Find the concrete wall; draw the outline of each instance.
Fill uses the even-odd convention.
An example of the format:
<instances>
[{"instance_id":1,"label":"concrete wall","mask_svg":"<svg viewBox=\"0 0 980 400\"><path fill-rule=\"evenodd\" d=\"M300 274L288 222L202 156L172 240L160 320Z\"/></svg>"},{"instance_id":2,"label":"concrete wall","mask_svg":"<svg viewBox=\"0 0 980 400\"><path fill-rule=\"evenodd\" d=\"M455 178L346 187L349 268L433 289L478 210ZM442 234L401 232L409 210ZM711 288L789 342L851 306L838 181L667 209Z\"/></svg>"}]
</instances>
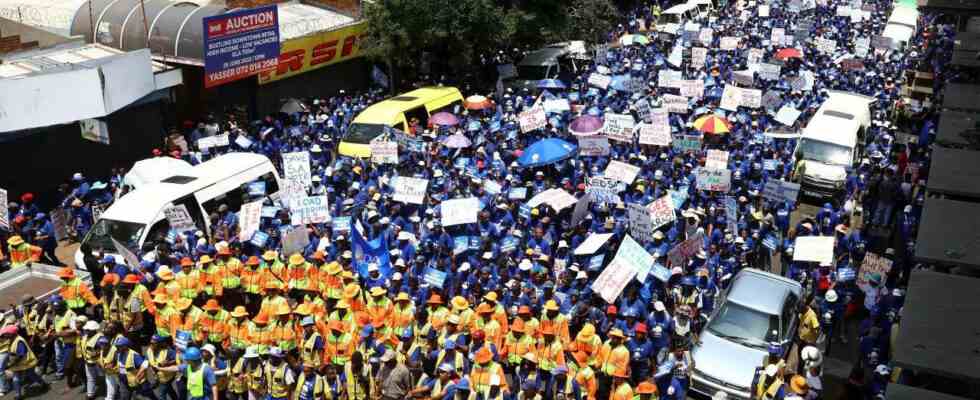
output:
<instances>
[{"instance_id":1,"label":"concrete wall","mask_svg":"<svg viewBox=\"0 0 980 400\"><path fill-rule=\"evenodd\" d=\"M74 39L58 35L12 20L0 17L0 36L7 37L18 35L20 43L27 43L36 42L36 47L42 48L70 42ZM0 47L0 53L5 53L4 48Z\"/></svg>"}]
</instances>

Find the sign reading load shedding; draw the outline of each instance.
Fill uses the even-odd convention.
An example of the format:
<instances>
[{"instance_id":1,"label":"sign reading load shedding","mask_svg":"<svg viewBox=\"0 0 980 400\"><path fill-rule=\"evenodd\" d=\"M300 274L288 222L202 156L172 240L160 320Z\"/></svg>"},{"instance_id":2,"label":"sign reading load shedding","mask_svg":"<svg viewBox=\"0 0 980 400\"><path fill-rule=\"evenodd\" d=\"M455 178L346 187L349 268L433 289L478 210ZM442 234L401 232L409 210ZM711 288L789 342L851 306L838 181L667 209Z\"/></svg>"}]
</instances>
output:
<instances>
[{"instance_id":1,"label":"sign reading load shedding","mask_svg":"<svg viewBox=\"0 0 980 400\"><path fill-rule=\"evenodd\" d=\"M204 53L205 69L204 86L208 88L255 75L262 71L273 68L277 65L280 48L277 5L270 5L261 7L237 11L204 18Z\"/></svg>"}]
</instances>

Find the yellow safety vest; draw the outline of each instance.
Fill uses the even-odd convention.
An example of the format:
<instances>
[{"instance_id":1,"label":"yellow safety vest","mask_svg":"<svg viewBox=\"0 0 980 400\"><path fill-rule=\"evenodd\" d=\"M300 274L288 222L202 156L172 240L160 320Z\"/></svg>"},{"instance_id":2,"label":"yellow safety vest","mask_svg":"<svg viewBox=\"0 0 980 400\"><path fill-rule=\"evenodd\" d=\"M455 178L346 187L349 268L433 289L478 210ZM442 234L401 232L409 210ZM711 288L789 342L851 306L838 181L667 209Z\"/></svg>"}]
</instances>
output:
<instances>
[{"instance_id":1,"label":"yellow safety vest","mask_svg":"<svg viewBox=\"0 0 980 400\"><path fill-rule=\"evenodd\" d=\"M83 357L86 363L90 364L94 364L98 363L99 359L99 352L97 348L97 343L100 338L105 336L101 333L96 333L94 336L88 337L83 338L84 345L83 352Z\"/></svg>"},{"instance_id":2,"label":"yellow safety vest","mask_svg":"<svg viewBox=\"0 0 980 400\"><path fill-rule=\"evenodd\" d=\"M263 393L266 389L264 368L261 364L257 364L248 371L248 386L250 390L259 393Z\"/></svg>"},{"instance_id":3,"label":"yellow safety vest","mask_svg":"<svg viewBox=\"0 0 980 400\"><path fill-rule=\"evenodd\" d=\"M187 367L186 373L187 379L187 390L191 397L196 398L204 397L204 366L202 363L195 372L189 364Z\"/></svg>"},{"instance_id":4,"label":"yellow safety vest","mask_svg":"<svg viewBox=\"0 0 980 400\"><path fill-rule=\"evenodd\" d=\"M321 352L318 352L315 347L317 338L322 340L322 336L317 332L313 332L305 341L301 352L302 360L304 365L310 365L318 369L322 364L323 357Z\"/></svg>"},{"instance_id":5,"label":"yellow safety vest","mask_svg":"<svg viewBox=\"0 0 980 400\"><path fill-rule=\"evenodd\" d=\"M76 315L71 309L68 309L62 317L56 317L54 328L55 332L59 334L68 330L71 321L75 319ZM73 337L63 337L59 336L58 340L60 340L66 344L74 344L75 341Z\"/></svg>"},{"instance_id":6,"label":"yellow safety vest","mask_svg":"<svg viewBox=\"0 0 980 400\"><path fill-rule=\"evenodd\" d=\"M134 351L128 348L125 360L120 367L126 378L127 385L132 388L137 387L144 383L146 378L145 373L141 379L139 379L138 374L140 366L135 364L135 356L138 354Z\"/></svg>"},{"instance_id":7,"label":"yellow safety vest","mask_svg":"<svg viewBox=\"0 0 980 400\"><path fill-rule=\"evenodd\" d=\"M169 349L162 349L154 353L152 349L148 349L147 359L153 367L158 368L164 366L167 361L167 357ZM158 371L156 372L159 383L168 383L174 380L177 373L175 372Z\"/></svg>"},{"instance_id":8,"label":"yellow safety vest","mask_svg":"<svg viewBox=\"0 0 980 400\"><path fill-rule=\"evenodd\" d=\"M241 284L241 279L239 275L241 268L240 262L236 259L231 259L225 264L221 265L222 269L221 286L226 289L233 289L238 288ZM229 270L234 270L234 273L229 273Z\"/></svg>"},{"instance_id":9,"label":"yellow safety vest","mask_svg":"<svg viewBox=\"0 0 980 400\"><path fill-rule=\"evenodd\" d=\"M266 370L266 381L269 382L269 395L276 398L286 398L289 394L289 387L286 381L286 371L288 364L284 362L279 367L275 367L275 371L271 369L273 368L270 364Z\"/></svg>"},{"instance_id":10,"label":"yellow safety vest","mask_svg":"<svg viewBox=\"0 0 980 400\"><path fill-rule=\"evenodd\" d=\"M765 378L761 376L756 386L755 397L760 400L770 399L774 399L778 391L782 386L784 382L780 379L776 379L767 389L765 386Z\"/></svg>"},{"instance_id":11,"label":"yellow safety vest","mask_svg":"<svg viewBox=\"0 0 980 400\"><path fill-rule=\"evenodd\" d=\"M323 396L325 385L324 377L314 374L314 380L312 396L304 397L304 393L306 381L306 374L299 374L293 395L292 400L320 400Z\"/></svg>"},{"instance_id":12,"label":"yellow safety vest","mask_svg":"<svg viewBox=\"0 0 980 400\"><path fill-rule=\"evenodd\" d=\"M229 381L228 390L233 393L240 394L245 393L247 389L246 379L238 378L244 370L244 358L239 358L234 364L229 373L230 377Z\"/></svg>"},{"instance_id":13,"label":"yellow safety vest","mask_svg":"<svg viewBox=\"0 0 980 400\"><path fill-rule=\"evenodd\" d=\"M347 395L349 400L363 400L368 399L373 382L369 368L369 365L365 364L363 365L362 373L366 372L368 377L368 387L366 388L360 384L360 379L354 374L351 363L346 363L344 369L347 386Z\"/></svg>"},{"instance_id":14,"label":"yellow safety vest","mask_svg":"<svg viewBox=\"0 0 980 400\"><path fill-rule=\"evenodd\" d=\"M26 356L21 357L12 365L7 365L7 370L14 372L24 371L35 367L37 363L37 360L35 355L23 337L18 336L11 342L9 347L10 353L16 353L16 350L22 342L27 350Z\"/></svg>"}]
</instances>

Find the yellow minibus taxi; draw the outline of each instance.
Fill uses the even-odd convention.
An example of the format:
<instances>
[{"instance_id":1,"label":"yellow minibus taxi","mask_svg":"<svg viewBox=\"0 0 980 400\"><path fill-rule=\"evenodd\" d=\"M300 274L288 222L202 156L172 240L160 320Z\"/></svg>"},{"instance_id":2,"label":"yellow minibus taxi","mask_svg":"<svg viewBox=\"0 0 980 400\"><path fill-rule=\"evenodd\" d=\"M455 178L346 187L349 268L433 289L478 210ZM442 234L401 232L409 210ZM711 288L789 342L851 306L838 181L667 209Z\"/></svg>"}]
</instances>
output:
<instances>
[{"instance_id":1,"label":"yellow minibus taxi","mask_svg":"<svg viewBox=\"0 0 980 400\"><path fill-rule=\"evenodd\" d=\"M370 142L384 132L384 127L388 126L406 132L412 119L418 119L420 127L427 127L428 117L440 111L446 111L453 112L457 104L462 110L463 96L457 87L424 87L385 100L370 106L356 116L339 144L338 153L345 156L361 158L371 157Z\"/></svg>"}]
</instances>

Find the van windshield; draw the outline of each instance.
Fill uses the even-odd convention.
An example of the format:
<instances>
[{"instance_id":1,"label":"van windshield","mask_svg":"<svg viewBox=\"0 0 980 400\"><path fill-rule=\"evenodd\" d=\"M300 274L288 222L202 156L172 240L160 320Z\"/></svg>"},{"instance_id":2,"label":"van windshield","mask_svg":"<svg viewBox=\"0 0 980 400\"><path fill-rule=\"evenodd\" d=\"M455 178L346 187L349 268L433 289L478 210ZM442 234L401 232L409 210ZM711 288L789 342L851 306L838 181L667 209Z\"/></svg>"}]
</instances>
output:
<instances>
[{"instance_id":1,"label":"van windshield","mask_svg":"<svg viewBox=\"0 0 980 400\"><path fill-rule=\"evenodd\" d=\"M526 80L538 80L550 78L548 75L549 69L549 65L518 65L517 68L519 79Z\"/></svg>"},{"instance_id":2,"label":"van windshield","mask_svg":"<svg viewBox=\"0 0 980 400\"><path fill-rule=\"evenodd\" d=\"M846 166L851 163L851 149L848 147L831 143L804 138L801 142L800 147L803 158L807 160L811 160L827 164Z\"/></svg>"},{"instance_id":3,"label":"van windshield","mask_svg":"<svg viewBox=\"0 0 980 400\"><path fill-rule=\"evenodd\" d=\"M114 239L128 247L134 248L138 248L138 242L145 225L136 223L104 219L98 221L89 232L83 241L83 244L88 244L94 250L99 250L111 252L115 252L115 248L111 240Z\"/></svg>"},{"instance_id":4,"label":"van windshield","mask_svg":"<svg viewBox=\"0 0 980 400\"><path fill-rule=\"evenodd\" d=\"M368 144L376 137L383 133L384 125L379 124L352 123L349 127L346 135L342 141L359 144Z\"/></svg>"}]
</instances>

